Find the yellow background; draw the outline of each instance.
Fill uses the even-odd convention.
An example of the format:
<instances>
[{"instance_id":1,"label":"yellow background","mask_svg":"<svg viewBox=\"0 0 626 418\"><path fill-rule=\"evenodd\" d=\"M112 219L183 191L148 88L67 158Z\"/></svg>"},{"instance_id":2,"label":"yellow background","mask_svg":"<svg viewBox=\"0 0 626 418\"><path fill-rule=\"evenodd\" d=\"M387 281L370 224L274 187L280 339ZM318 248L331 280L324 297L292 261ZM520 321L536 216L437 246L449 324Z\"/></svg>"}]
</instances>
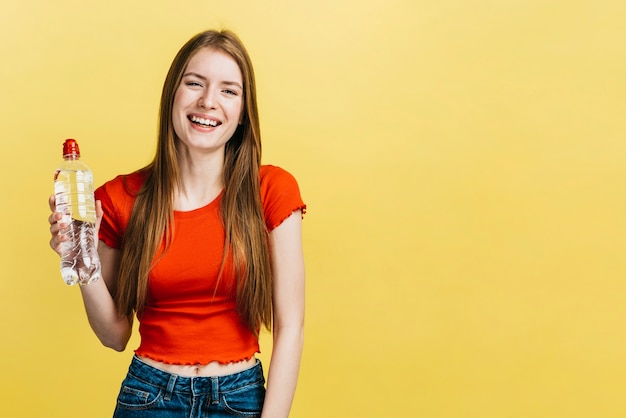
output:
<instances>
[{"instance_id":1,"label":"yellow background","mask_svg":"<svg viewBox=\"0 0 626 418\"><path fill-rule=\"evenodd\" d=\"M109 417L138 337L123 355L101 347L87 325L78 289L65 287L58 272L58 259L48 247L47 200L64 138L76 137L98 184L144 165L153 156L159 95L167 67L178 49L192 34L212 26L235 29L248 47L257 71L265 162L282 166L296 175L309 208L304 225L307 272L307 337L300 381L291 417L626 417L626 221L626 116L626 3L622 1L509 0L261 1L2 1L0 16L1 220L0 363L2 415L9 417ZM262 357L268 367L269 338L264 336Z\"/></svg>"}]
</instances>

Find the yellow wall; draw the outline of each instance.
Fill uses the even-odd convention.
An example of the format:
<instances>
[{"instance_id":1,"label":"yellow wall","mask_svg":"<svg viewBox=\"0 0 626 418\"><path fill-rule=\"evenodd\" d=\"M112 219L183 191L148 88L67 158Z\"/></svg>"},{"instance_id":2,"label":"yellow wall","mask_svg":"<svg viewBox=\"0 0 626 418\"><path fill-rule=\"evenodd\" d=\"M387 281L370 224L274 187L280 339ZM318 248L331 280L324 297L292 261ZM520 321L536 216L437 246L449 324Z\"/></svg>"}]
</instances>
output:
<instances>
[{"instance_id":1,"label":"yellow wall","mask_svg":"<svg viewBox=\"0 0 626 418\"><path fill-rule=\"evenodd\" d=\"M208 27L228 27L238 32L248 46L257 70L266 162L281 165L297 176L310 211L305 219L305 244L308 272L307 337L300 383L292 417L309 417L626 417L626 259L626 127L624 116L626 92L625 1L508 0L274 1L16 1L4 0L0 12L0 90L2 201L0 308L0 371L3 417L109 417L132 350L119 354L101 347L88 327L77 288L66 288L58 273L57 258L48 247L47 200L64 138L76 137L99 183L145 164L152 157L161 82L177 48L193 34ZM268 337L263 337L264 360L269 350Z\"/></svg>"}]
</instances>

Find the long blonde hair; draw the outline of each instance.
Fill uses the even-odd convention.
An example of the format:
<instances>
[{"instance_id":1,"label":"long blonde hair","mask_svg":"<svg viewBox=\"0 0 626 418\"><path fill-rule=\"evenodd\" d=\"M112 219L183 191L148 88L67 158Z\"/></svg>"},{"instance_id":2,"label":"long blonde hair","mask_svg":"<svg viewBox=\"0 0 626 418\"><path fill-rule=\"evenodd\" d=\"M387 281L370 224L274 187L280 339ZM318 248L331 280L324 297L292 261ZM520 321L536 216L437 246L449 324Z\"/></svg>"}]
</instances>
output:
<instances>
[{"instance_id":1,"label":"long blonde hair","mask_svg":"<svg viewBox=\"0 0 626 418\"><path fill-rule=\"evenodd\" d=\"M265 224L260 194L259 173L261 158L261 143L254 74L250 58L245 48L237 36L229 31L205 31L191 38L179 51L172 63L163 86L159 116L158 143L155 158L145 169L146 181L137 195L123 241L121 264L115 297L119 313L130 316L141 311L146 301L148 286L148 277L160 245L165 236L166 247L171 240L171 228L173 216L173 195L180 182L176 145L179 140L175 134L172 122L172 112L174 97L190 58L201 48L209 47L229 54L237 63L241 71L244 85L244 104L241 123L225 147L224 170L224 191L221 202L221 217L225 232L225 243L222 261L222 269L227 258L232 257L237 275L236 300L237 310L243 321L256 336L262 325L271 329L272 315L272 279L268 243L268 232Z\"/></svg>"}]
</instances>

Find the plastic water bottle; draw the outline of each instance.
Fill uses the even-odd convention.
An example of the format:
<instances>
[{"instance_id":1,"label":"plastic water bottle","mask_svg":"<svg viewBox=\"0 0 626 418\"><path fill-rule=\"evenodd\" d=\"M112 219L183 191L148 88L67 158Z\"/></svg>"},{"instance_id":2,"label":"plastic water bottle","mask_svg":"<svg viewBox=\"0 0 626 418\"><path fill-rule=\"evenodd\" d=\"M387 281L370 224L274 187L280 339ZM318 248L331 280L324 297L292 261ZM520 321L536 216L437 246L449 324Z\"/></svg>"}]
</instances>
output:
<instances>
[{"instance_id":1,"label":"plastic water bottle","mask_svg":"<svg viewBox=\"0 0 626 418\"><path fill-rule=\"evenodd\" d=\"M63 162L55 172L54 180L56 203L56 210L64 214L60 222L64 223L69 226L62 232L68 239L62 244L61 253L61 264L60 268L63 279L67 285L73 285L77 283L83 285L91 283L99 279L101 275L101 268L96 246L96 232L95 228L96 220L93 179L92 171L80 159L80 152L77 142L73 139L67 139L63 145Z\"/></svg>"}]
</instances>

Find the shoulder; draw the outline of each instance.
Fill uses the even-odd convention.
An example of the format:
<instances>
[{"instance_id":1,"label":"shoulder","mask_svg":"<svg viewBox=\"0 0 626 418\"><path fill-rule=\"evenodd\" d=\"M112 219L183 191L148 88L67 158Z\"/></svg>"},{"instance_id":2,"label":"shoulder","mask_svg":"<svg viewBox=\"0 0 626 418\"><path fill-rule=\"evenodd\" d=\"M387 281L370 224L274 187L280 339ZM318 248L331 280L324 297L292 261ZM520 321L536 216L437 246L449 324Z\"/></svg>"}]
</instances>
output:
<instances>
[{"instance_id":1,"label":"shoulder","mask_svg":"<svg viewBox=\"0 0 626 418\"><path fill-rule=\"evenodd\" d=\"M295 195L300 196L299 186L294 176L283 168L272 165L262 165L259 172L261 196L263 201L271 200L283 195Z\"/></svg>"},{"instance_id":2,"label":"shoulder","mask_svg":"<svg viewBox=\"0 0 626 418\"><path fill-rule=\"evenodd\" d=\"M96 189L96 195L107 195L114 199L129 197L134 198L140 191L147 177L147 170L139 170L132 173L119 175L105 183Z\"/></svg>"},{"instance_id":3,"label":"shoulder","mask_svg":"<svg viewBox=\"0 0 626 418\"><path fill-rule=\"evenodd\" d=\"M119 175L112 179L106 182L95 190L95 199L101 201L104 209L109 211L113 211L119 213L131 212L135 200L147 178L147 171L143 169L129 174Z\"/></svg>"},{"instance_id":4,"label":"shoulder","mask_svg":"<svg viewBox=\"0 0 626 418\"><path fill-rule=\"evenodd\" d=\"M284 169L280 167L272 165L262 165L259 170L259 174L261 186L269 186L278 183L297 183L293 175Z\"/></svg>"},{"instance_id":5,"label":"shoulder","mask_svg":"<svg viewBox=\"0 0 626 418\"><path fill-rule=\"evenodd\" d=\"M103 212L103 216L99 232L100 239L111 248L121 248L123 238L132 210L136 197L140 191L146 179L147 175L146 170L141 170L130 174L120 175L106 182L95 190L95 198L101 202Z\"/></svg>"}]
</instances>

